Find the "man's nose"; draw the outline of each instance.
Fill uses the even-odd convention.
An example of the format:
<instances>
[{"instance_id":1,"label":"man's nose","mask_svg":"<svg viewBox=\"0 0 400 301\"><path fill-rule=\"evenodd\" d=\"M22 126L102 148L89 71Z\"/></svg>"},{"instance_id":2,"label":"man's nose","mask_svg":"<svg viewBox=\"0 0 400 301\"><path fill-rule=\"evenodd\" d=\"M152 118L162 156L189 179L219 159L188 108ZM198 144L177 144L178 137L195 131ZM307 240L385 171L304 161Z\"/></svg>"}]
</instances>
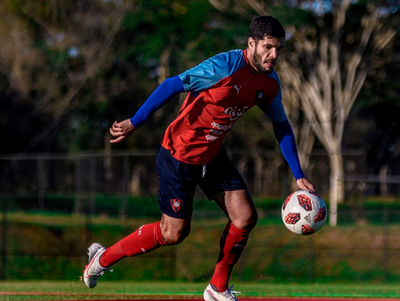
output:
<instances>
[{"instance_id":1,"label":"man's nose","mask_svg":"<svg viewBox=\"0 0 400 301\"><path fill-rule=\"evenodd\" d=\"M278 50L276 48L272 48L269 56L270 58L275 59L278 57Z\"/></svg>"}]
</instances>

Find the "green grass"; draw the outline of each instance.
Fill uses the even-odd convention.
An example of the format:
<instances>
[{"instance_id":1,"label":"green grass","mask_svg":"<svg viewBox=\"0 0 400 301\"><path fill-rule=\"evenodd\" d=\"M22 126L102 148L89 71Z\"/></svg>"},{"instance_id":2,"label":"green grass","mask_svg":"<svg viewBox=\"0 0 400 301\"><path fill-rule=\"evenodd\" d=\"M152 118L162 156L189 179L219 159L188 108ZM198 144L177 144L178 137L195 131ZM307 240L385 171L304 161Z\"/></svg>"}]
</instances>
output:
<instances>
[{"instance_id":1,"label":"green grass","mask_svg":"<svg viewBox=\"0 0 400 301\"><path fill-rule=\"evenodd\" d=\"M87 289L82 282L77 280L69 282L33 281L0 282L0 300L64 300L113 299L140 298L154 296L166 296L170 295L185 296L197 296L200 298L207 283L151 282L140 282L136 283L128 282L100 282L98 286L94 289ZM355 284L338 284L334 283L324 284L285 284L263 283L235 283L235 290L242 291L241 296L256 297L254 296L271 297L334 297L357 298L400 298L400 286L397 284L363 284L359 283Z\"/></svg>"}]
</instances>

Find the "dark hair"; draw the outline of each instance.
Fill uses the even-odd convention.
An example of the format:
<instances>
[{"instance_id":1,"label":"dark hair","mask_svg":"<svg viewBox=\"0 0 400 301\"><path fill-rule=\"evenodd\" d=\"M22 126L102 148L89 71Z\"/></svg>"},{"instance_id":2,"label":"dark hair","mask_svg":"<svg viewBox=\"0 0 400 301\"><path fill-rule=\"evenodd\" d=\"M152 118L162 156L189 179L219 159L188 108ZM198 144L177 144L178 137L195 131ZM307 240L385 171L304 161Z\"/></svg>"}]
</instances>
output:
<instances>
[{"instance_id":1,"label":"dark hair","mask_svg":"<svg viewBox=\"0 0 400 301\"><path fill-rule=\"evenodd\" d=\"M261 40L265 38L263 37L269 36L277 38L285 37L285 31L281 23L275 18L271 16L261 16L254 18L250 26L250 32L249 36L255 40Z\"/></svg>"}]
</instances>

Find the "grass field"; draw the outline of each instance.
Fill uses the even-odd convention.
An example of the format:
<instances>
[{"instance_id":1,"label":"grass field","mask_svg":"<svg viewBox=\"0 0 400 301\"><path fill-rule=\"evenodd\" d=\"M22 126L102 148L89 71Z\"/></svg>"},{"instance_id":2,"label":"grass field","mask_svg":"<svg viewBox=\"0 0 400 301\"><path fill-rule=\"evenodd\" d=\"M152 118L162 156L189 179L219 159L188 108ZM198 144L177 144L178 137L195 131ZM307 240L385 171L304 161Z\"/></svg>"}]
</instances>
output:
<instances>
[{"instance_id":1,"label":"grass field","mask_svg":"<svg viewBox=\"0 0 400 301\"><path fill-rule=\"evenodd\" d=\"M177 248L173 247L160 250L150 256L144 255L141 260L131 259L115 267L115 272L101 279L97 288L90 290L78 278L87 259L85 253L88 243L99 239L107 245L146 222L142 219L116 220L103 216L93 216L88 221L82 216L9 213L7 217L7 251L6 264L0 262L6 279L17 279L13 281L0 281L0 300L139 300L157 301L161 299L202 301L202 294L218 253L218 242L225 220L215 218L204 221L200 219L193 223L191 236ZM396 223L385 225L348 225L335 228L326 227L316 236L308 238L293 235L282 226L281 221L277 224L272 220L263 217L252 235L252 239L232 279L234 290L241 291L239 301L286 301L301 300L324 301L329 300L344 301L400 300L400 261L399 214L393 214L393 219ZM59 281L28 281L29 277L36 279L63 279ZM186 278L189 282L173 282L172 276L179 281ZM86 230L90 232L90 239L85 240ZM207 245L208 238L215 242L212 246ZM148 279L159 279L153 282L140 282ZM314 261L310 266L310 254Z\"/></svg>"},{"instance_id":2,"label":"grass field","mask_svg":"<svg viewBox=\"0 0 400 301\"><path fill-rule=\"evenodd\" d=\"M0 300L129 300L140 299L150 300L156 298L162 299L181 298L188 299L192 298L201 299L206 283L151 282L141 282L137 283L127 282L99 282L99 285L94 289L89 289L84 286L83 282L78 281L64 282L38 281L32 282L19 281L13 282L0 282ZM367 298L380 298L385 299L400 300L400 284L373 284L369 283L343 284L282 284L260 283L235 283L235 290L241 291L240 297L296 297L305 300L317 297L332 298L345 298L351 300L357 300Z\"/></svg>"}]
</instances>

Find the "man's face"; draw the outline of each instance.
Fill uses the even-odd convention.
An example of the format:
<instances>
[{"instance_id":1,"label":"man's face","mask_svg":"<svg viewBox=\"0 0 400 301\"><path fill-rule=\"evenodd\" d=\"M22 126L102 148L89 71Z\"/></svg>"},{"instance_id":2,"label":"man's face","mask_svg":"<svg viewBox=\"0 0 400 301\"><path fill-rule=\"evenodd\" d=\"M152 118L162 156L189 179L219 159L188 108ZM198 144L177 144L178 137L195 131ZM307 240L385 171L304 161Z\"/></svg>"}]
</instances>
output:
<instances>
[{"instance_id":1,"label":"man's face","mask_svg":"<svg viewBox=\"0 0 400 301\"><path fill-rule=\"evenodd\" d=\"M249 61L251 65L255 71L260 72L269 73L273 71L277 60L279 56L280 52L284 46L285 38L265 37L263 38L265 39L256 41L249 37L248 44L248 49L251 51L248 54Z\"/></svg>"}]
</instances>

